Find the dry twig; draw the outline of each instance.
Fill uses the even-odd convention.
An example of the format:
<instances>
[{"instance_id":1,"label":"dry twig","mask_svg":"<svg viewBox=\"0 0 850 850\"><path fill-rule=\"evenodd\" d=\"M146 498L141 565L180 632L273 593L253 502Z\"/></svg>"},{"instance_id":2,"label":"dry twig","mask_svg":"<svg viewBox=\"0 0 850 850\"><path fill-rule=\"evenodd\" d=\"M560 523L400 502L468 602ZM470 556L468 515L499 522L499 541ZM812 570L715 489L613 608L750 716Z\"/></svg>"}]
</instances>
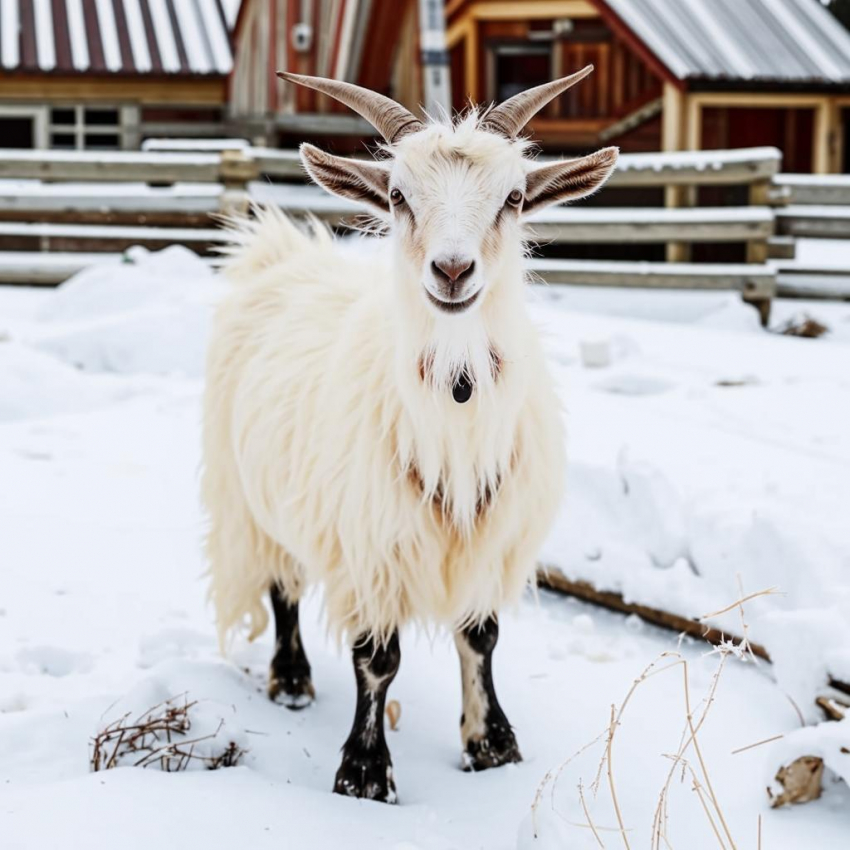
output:
<instances>
[{"instance_id":1,"label":"dry twig","mask_svg":"<svg viewBox=\"0 0 850 850\"><path fill-rule=\"evenodd\" d=\"M187 769L191 761L200 762L209 770L235 766L246 751L232 741L218 754L205 755L195 752L198 744L217 738L223 726L223 720L214 733L187 740L191 725L190 711L197 705L197 701L190 702L183 693L183 704L175 702L181 697L175 697L154 706L132 720L129 712L107 725L92 738L90 765L92 772L116 768L128 756L136 757L132 766L144 767L157 766L165 772L175 772Z\"/></svg>"}]
</instances>

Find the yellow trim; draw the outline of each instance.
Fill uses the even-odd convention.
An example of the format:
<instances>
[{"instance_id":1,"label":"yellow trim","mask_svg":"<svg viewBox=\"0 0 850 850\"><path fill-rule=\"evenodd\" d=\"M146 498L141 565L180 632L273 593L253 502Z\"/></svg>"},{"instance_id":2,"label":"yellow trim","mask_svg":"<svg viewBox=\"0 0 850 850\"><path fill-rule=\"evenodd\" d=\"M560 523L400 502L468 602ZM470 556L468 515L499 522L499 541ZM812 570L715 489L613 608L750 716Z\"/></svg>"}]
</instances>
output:
<instances>
[{"instance_id":1,"label":"yellow trim","mask_svg":"<svg viewBox=\"0 0 850 850\"><path fill-rule=\"evenodd\" d=\"M458 42L468 37L476 26L475 22L469 17L465 16L453 24L449 27L446 33L446 47L449 51L454 48Z\"/></svg>"},{"instance_id":2,"label":"yellow trim","mask_svg":"<svg viewBox=\"0 0 850 850\"><path fill-rule=\"evenodd\" d=\"M707 93L698 93L691 95L692 99L701 106L745 106L770 108L777 107L799 108L816 107L829 101L829 96L810 94L784 93L711 92Z\"/></svg>"},{"instance_id":3,"label":"yellow trim","mask_svg":"<svg viewBox=\"0 0 850 850\"><path fill-rule=\"evenodd\" d=\"M467 0L449 0L446 4L445 11L445 16L447 20L458 11L464 4Z\"/></svg>"},{"instance_id":4,"label":"yellow trim","mask_svg":"<svg viewBox=\"0 0 850 850\"><path fill-rule=\"evenodd\" d=\"M471 20L465 43L465 69L467 96L475 103L480 102L480 83L479 64L481 59L480 55L479 33L477 24Z\"/></svg>"},{"instance_id":5,"label":"yellow trim","mask_svg":"<svg viewBox=\"0 0 850 850\"><path fill-rule=\"evenodd\" d=\"M589 0L528 0L528 2L506 2L506 0L498 0L494 2L473 2L466 12L478 20L519 20L571 18L600 18L599 12Z\"/></svg>"},{"instance_id":6,"label":"yellow trim","mask_svg":"<svg viewBox=\"0 0 850 850\"><path fill-rule=\"evenodd\" d=\"M456 19L452 21L447 30L446 40L448 49L453 47L476 21L525 21L545 19L574 18L588 19L599 18L599 13L589 0L531 0L522 3L499 0L492 2L480 2L470 2L464 9L458 3L450 4L446 11L447 18L457 10Z\"/></svg>"},{"instance_id":7,"label":"yellow trim","mask_svg":"<svg viewBox=\"0 0 850 850\"><path fill-rule=\"evenodd\" d=\"M814 119L812 149L812 171L817 174L823 174L838 170L841 153L841 125L839 111L840 105L846 101L850 105L850 98L838 98L825 95L812 95L788 93L696 93L689 97L688 125L689 147L695 150L701 147L702 110L706 107L748 108L809 108L814 110Z\"/></svg>"},{"instance_id":8,"label":"yellow trim","mask_svg":"<svg viewBox=\"0 0 850 850\"><path fill-rule=\"evenodd\" d=\"M685 144L684 135L684 119L686 100L684 93L676 86L666 81L663 88L662 137L662 151L667 152L673 152L682 150Z\"/></svg>"}]
</instances>

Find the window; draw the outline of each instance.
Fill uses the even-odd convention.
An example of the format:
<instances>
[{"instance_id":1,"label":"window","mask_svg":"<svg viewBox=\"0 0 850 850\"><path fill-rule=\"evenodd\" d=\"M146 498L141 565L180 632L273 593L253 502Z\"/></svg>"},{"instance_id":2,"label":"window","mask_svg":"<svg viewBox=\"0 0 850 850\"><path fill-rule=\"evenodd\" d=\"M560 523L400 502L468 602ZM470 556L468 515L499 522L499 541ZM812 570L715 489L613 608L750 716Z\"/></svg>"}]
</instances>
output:
<instances>
[{"instance_id":1,"label":"window","mask_svg":"<svg viewBox=\"0 0 850 850\"><path fill-rule=\"evenodd\" d=\"M522 91L552 80L552 42L513 44L499 44L493 46L493 99L499 103Z\"/></svg>"},{"instance_id":2,"label":"window","mask_svg":"<svg viewBox=\"0 0 850 850\"><path fill-rule=\"evenodd\" d=\"M0 115L0 148L15 148L28 149L34 147L34 119L30 117L8 117Z\"/></svg>"},{"instance_id":3,"label":"window","mask_svg":"<svg viewBox=\"0 0 850 850\"><path fill-rule=\"evenodd\" d=\"M119 150L122 146L121 121L120 110L115 108L73 106L50 109L49 146L54 149L69 150Z\"/></svg>"}]
</instances>

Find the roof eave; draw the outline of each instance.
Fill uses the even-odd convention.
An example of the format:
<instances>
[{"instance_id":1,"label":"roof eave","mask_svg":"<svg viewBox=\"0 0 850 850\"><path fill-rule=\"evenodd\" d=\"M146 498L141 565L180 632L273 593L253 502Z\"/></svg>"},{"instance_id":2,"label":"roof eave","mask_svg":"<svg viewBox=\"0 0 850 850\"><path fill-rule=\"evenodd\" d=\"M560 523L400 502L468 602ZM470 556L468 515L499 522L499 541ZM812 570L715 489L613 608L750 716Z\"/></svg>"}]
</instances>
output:
<instances>
[{"instance_id":1,"label":"roof eave","mask_svg":"<svg viewBox=\"0 0 850 850\"><path fill-rule=\"evenodd\" d=\"M695 93L710 92L771 93L828 94L850 93L850 79L837 81L821 79L782 79L754 78L750 79L692 76L683 81L689 91Z\"/></svg>"},{"instance_id":2,"label":"roof eave","mask_svg":"<svg viewBox=\"0 0 850 850\"><path fill-rule=\"evenodd\" d=\"M25 76L29 77L36 76L48 79L65 78L71 77L75 78L118 79L143 81L148 80L166 81L171 80L224 81L229 77L230 72L215 71L206 73L186 71L171 72L167 71L150 71L146 72L117 70L119 71L104 70L52 69L48 70L38 67L24 67L20 66L15 68L0 68L0 78L21 77Z\"/></svg>"}]
</instances>

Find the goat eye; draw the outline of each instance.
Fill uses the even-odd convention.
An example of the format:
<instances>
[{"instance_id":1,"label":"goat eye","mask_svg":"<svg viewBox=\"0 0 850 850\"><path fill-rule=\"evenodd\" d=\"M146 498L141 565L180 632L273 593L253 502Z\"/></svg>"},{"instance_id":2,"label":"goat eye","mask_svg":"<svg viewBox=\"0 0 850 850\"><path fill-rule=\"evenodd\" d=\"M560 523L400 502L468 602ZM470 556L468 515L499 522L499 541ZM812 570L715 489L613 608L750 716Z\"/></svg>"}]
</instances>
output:
<instances>
[{"instance_id":1,"label":"goat eye","mask_svg":"<svg viewBox=\"0 0 850 850\"><path fill-rule=\"evenodd\" d=\"M403 195L397 188L393 188L390 193L390 199L391 203L395 206L402 204L405 200Z\"/></svg>"},{"instance_id":2,"label":"goat eye","mask_svg":"<svg viewBox=\"0 0 850 850\"><path fill-rule=\"evenodd\" d=\"M520 190L516 189L509 194L506 203L513 207L518 207L521 203L523 199L523 194Z\"/></svg>"}]
</instances>

